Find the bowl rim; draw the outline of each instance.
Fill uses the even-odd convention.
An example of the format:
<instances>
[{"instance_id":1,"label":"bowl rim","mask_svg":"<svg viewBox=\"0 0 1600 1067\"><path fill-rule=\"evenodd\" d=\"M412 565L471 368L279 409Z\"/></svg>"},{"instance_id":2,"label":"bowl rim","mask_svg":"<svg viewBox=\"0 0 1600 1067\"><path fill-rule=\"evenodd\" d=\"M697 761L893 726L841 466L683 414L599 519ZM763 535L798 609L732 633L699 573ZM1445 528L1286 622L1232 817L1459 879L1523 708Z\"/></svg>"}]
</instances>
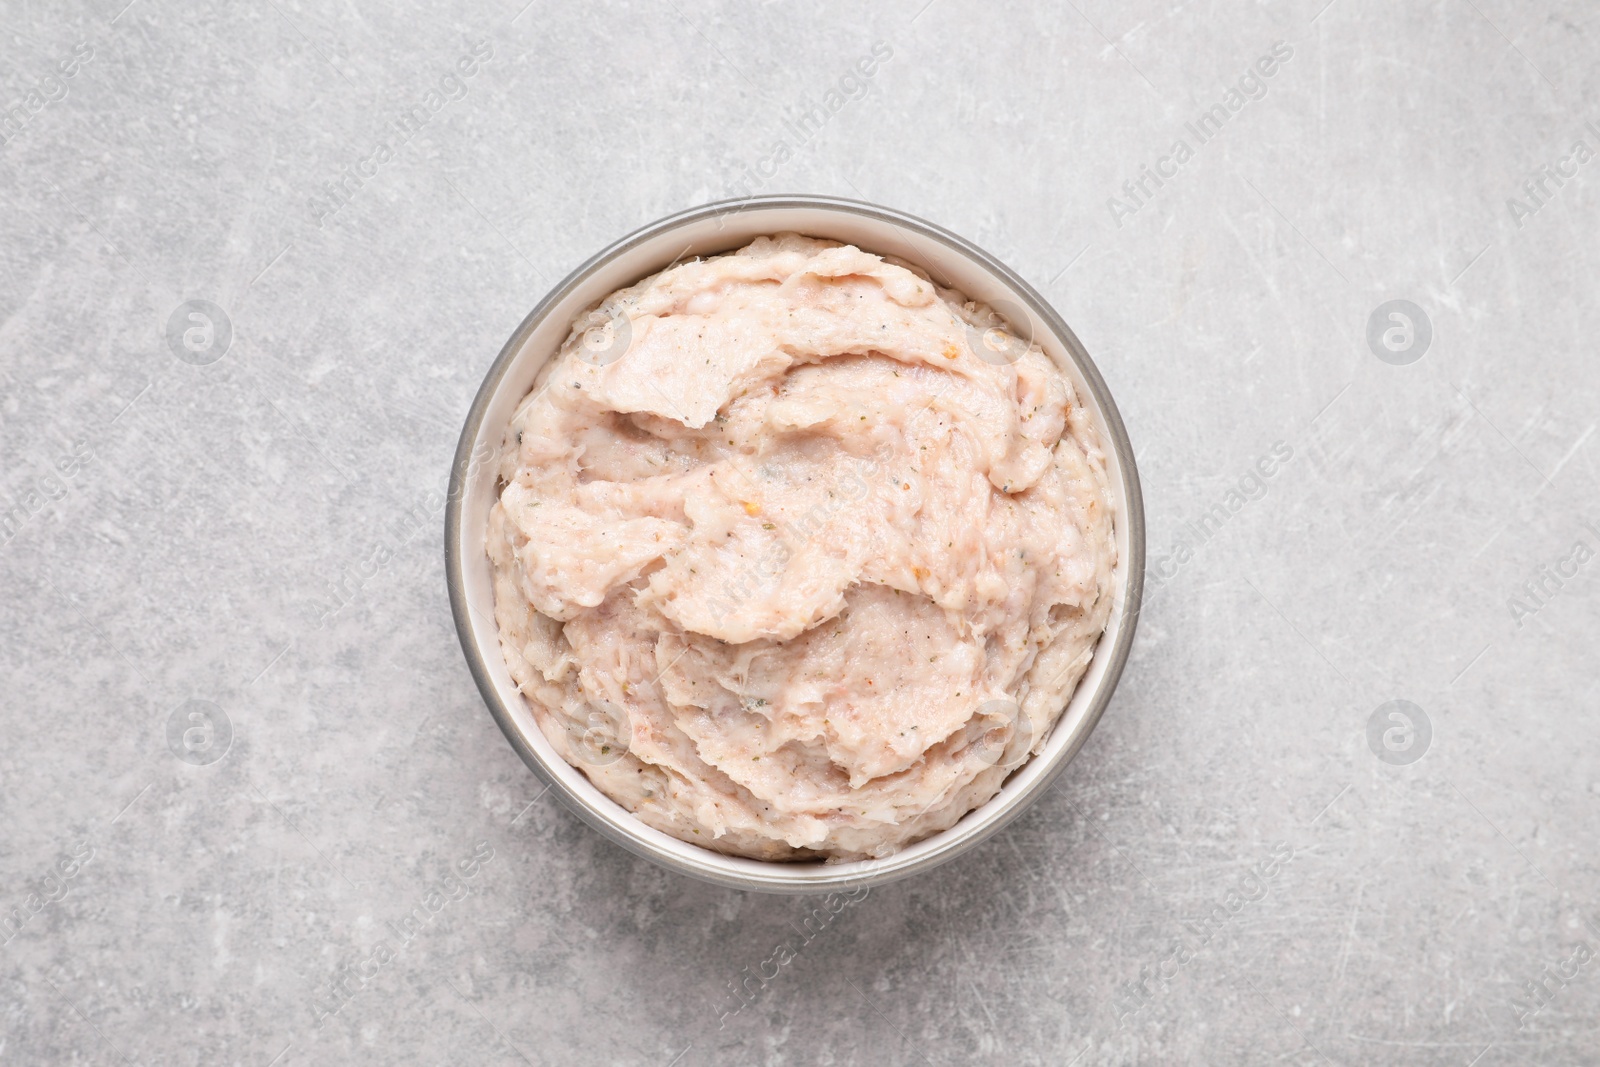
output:
<instances>
[{"instance_id":1,"label":"bowl rim","mask_svg":"<svg viewBox=\"0 0 1600 1067\"><path fill-rule=\"evenodd\" d=\"M918 216L861 200L815 194L772 194L711 202L670 214L628 233L585 260L549 291L516 327L487 371L466 415L452 464L445 514L446 581L456 633L479 693L505 737L536 777L585 823L628 851L678 873L731 888L780 893L814 893L879 885L930 869L968 851L1010 823L1048 790L1094 731L1114 693L1132 648L1143 600L1146 545L1143 499L1133 448L1120 413L1096 364L1074 331L1036 289L1005 264L971 242ZM467 591L460 535L463 503L473 468L472 454L488 409L530 335L558 305L603 267L665 233L706 220L771 209L808 209L861 217L930 239L992 274L1026 306L1062 345L1094 399L1110 451L1114 452L1127 496L1117 520L1127 525L1126 583L1123 596L1107 622L1117 624L1109 649L1102 634L1090 662L1105 655L1107 663L1073 736L1029 786L1007 797L1006 788L946 829L924 840L948 839L942 847L897 864L899 853L877 860L829 865L735 858L685 841L686 846L706 855L700 865L663 850L645 835L658 832L618 805L630 818L627 826L605 816L571 790L528 742L505 702L481 652ZM963 821L1004 799L1005 809L962 834ZM737 862L770 869L758 875L727 869ZM1063 715L1078 690L1067 695ZM499 649L497 626L491 644Z\"/></svg>"}]
</instances>

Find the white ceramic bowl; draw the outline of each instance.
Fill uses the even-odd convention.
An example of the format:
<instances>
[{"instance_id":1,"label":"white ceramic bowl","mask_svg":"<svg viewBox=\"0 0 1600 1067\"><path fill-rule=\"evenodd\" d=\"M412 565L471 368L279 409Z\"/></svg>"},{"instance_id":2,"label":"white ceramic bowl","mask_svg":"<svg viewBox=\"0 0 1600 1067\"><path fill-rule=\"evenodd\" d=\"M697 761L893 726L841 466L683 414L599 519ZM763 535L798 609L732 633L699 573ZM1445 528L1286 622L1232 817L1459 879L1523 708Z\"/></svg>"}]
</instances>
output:
<instances>
[{"instance_id":1,"label":"white ceramic bowl","mask_svg":"<svg viewBox=\"0 0 1600 1067\"><path fill-rule=\"evenodd\" d=\"M493 716L524 762L580 817L618 844L669 869L726 886L779 893L810 893L879 884L934 867L979 844L1039 797L1085 742L1108 702L1131 647L1142 592L1145 551L1142 500L1131 446L1107 387L1081 343L1043 298L1016 274L977 247L924 220L863 202L793 194L716 203L664 218L618 241L583 264L541 301L516 329L489 370L467 417L452 469L446 524L446 565L453 615L470 669ZM881 860L828 864L761 861L719 854L654 830L603 794L578 770L561 759L544 736L502 659L494 617L490 562L485 551L486 522L496 495L496 457L511 415L568 334L572 320L608 295L679 261L736 250L758 236L784 231L837 240L921 266L936 281L997 308L1018 333L1029 335L1067 374L1097 425L1107 457L1107 473L1116 508L1117 563L1114 608L1093 659L1042 750L1011 774L1000 793L949 828Z\"/></svg>"}]
</instances>

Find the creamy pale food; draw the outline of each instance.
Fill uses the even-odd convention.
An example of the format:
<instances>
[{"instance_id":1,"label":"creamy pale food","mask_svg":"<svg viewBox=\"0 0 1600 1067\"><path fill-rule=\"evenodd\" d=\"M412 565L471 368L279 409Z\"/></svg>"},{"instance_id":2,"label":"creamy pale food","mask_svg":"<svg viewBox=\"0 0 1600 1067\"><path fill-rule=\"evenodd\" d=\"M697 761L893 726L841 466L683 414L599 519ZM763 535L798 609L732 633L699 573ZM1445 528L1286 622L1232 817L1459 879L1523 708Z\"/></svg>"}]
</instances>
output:
<instances>
[{"instance_id":1,"label":"creamy pale food","mask_svg":"<svg viewBox=\"0 0 1600 1067\"><path fill-rule=\"evenodd\" d=\"M1003 330L990 309L936 286L918 271L849 246L782 233L721 257L676 266L609 297L580 320L509 424L488 531L500 641L510 670L552 746L606 794L654 828L712 849L761 859L878 858L949 826L990 798L1044 740L1089 662L1111 610L1115 520L1100 440L1066 378L1040 351Z\"/></svg>"}]
</instances>

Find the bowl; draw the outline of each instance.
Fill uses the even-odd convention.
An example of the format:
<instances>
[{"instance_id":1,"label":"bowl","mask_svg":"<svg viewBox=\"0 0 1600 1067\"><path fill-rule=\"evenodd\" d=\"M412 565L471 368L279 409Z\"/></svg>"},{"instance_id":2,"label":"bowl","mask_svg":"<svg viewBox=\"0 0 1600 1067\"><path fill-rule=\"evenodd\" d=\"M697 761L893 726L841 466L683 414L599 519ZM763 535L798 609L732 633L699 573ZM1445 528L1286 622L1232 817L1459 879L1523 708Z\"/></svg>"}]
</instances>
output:
<instances>
[{"instance_id":1,"label":"bowl","mask_svg":"<svg viewBox=\"0 0 1600 1067\"><path fill-rule=\"evenodd\" d=\"M452 469L446 513L446 572L452 611L466 660L490 712L522 760L574 813L613 842L670 870L731 888L793 894L862 889L926 871L975 847L1035 802L1081 749L1110 699L1132 645L1142 590L1145 555L1143 507L1132 447L1112 398L1082 343L1048 303L1018 275L973 244L925 220L874 204L821 196L777 195L708 204L661 219L621 239L582 264L537 304L512 334L489 370L467 415ZM485 551L486 522L496 495L496 463L506 426L539 371L567 336L573 320L609 294L683 260L734 251L757 237L787 231L844 242L921 267L937 282L991 305L1065 372L1100 433L1116 515L1117 562L1113 610L1090 664L1041 750L1013 772L997 795L950 827L884 858L840 863L763 861L721 854L652 829L600 791L551 747L504 664L495 623L490 562Z\"/></svg>"}]
</instances>

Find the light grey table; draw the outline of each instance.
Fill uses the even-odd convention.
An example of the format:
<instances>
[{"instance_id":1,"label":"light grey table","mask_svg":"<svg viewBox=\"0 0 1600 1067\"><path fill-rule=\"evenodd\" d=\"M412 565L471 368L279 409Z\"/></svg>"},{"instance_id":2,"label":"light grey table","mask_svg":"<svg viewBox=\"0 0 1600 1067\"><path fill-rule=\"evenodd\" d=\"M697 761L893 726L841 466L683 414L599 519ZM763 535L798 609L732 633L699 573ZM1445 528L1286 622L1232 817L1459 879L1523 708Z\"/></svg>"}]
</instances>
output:
<instances>
[{"instance_id":1,"label":"light grey table","mask_svg":"<svg viewBox=\"0 0 1600 1067\"><path fill-rule=\"evenodd\" d=\"M0 1063L32 1064L1360 1064L1600 1063L1600 751L1595 714L1600 575L1600 301L1600 9L1590 0L1332 0L884 6L455 4L10 3L0 26L0 452L4 456L0 681ZM1136 441L1150 519L1151 596L1121 689L1098 731L1052 795L975 854L816 919L818 901L746 896L671 877L607 844L540 791L480 705L454 637L441 570L443 484L464 410L503 339L548 286L602 245L657 216L727 195L786 190L854 196L918 213L989 247L1054 300L1100 362ZM779 966L773 949L808 930L803 950Z\"/></svg>"}]
</instances>

